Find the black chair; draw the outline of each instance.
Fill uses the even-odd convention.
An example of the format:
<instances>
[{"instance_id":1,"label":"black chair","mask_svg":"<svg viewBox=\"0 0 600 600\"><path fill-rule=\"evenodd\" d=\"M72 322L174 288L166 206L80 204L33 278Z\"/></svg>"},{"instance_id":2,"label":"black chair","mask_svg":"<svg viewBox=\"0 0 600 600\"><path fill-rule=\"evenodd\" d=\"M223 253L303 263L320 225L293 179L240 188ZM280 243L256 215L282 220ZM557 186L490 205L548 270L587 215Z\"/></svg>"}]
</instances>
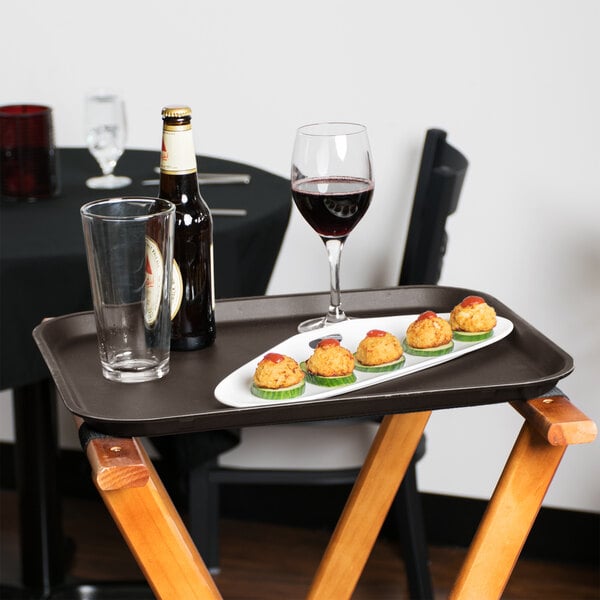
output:
<instances>
[{"instance_id":1,"label":"black chair","mask_svg":"<svg viewBox=\"0 0 600 600\"><path fill-rule=\"evenodd\" d=\"M445 229L447 216L455 212L468 165L467 159L456 149L446 142L446 132L439 129L431 129L427 131L416 188L411 217L400 276L399 285L437 284L440 278L443 259L447 244L447 235Z\"/></svg>"},{"instance_id":2,"label":"black chair","mask_svg":"<svg viewBox=\"0 0 600 600\"><path fill-rule=\"evenodd\" d=\"M445 141L446 133L438 128L427 131L422 157L399 285L437 283L446 246L445 224L447 216L455 211L468 163L464 156ZM224 484L265 484L328 485L353 483L358 473L358 469L313 470L288 470L227 468L219 466L217 460L211 460L192 468L189 473L189 521L190 532L208 567L214 571L219 569L219 487ZM433 598L433 589L429 570L427 546L421 503L417 485L415 464L425 454L425 440L423 436L396 497L392 509L397 522L407 573L410 598Z\"/></svg>"}]
</instances>

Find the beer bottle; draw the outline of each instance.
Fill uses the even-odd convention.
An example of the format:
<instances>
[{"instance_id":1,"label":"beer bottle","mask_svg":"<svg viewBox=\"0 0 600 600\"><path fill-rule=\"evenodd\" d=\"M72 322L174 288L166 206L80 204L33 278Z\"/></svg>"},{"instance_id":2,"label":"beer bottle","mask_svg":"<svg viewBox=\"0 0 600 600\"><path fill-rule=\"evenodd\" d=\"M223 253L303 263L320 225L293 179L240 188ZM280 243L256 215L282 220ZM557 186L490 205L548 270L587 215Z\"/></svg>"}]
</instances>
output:
<instances>
[{"instance_id":1,"label":"beer bottle","mask_svg":"<svg viewBox=\"0 0 600 600\"><path fill-rule=\"evenodd\" d=\"M162 109L163 127L159 196L174 203L176 207L176 219L174 245L173 283L171 297L172 330L171 350L195 350L209 346L214 342L216 333L214 310L213 241L213 227L211 214L199 190L191 120L191 109L186 106L167 106Z\"/></svg>"}]
</instances>

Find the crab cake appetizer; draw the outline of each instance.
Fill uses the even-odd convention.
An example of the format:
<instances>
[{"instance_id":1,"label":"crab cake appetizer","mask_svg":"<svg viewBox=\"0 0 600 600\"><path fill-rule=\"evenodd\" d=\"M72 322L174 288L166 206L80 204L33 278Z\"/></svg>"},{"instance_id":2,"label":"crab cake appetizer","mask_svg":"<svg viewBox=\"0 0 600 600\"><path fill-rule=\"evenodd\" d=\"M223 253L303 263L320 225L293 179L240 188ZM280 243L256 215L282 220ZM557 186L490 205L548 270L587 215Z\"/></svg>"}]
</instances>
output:
<instances>
[{"instance_id":1,"label":"crab cake appetizer","mask_svg":"<svg viewBox=\"0 0 600 600\"><path fill-rule=\"evenodd\" d=\"M356 381L356 377L354 373L354 368L355 364L354 357L349 350L341 346L337 339L327 338L320 341L311 357L305 362L301 363L301 366L305 372L307 381L317 385L330 387L352 383Z\"/></svg>"},{"instance_id":2,"label":"crab cake appetizer","mask_svg":"<svg viewBox=\"0 0 600 600\"><path fill-rule=\"evenodd\" d=\"M366 337L360 342L355 355L355 368L360 371L371 372L385 372L395 370L401 367L405 360L402 347L397 337L388 332L376 329L367 332Z\"/></svg>"},{"instance_id":3,"label":"crab cake appetizer","mask_svg":"<svg viewBox=\"0 0 600 600\"><path fill-rule=\"evenodd\" d=\"M305 389L304 373L296 361L290 357L276 353L268 353L258 364L254 374L251 390L252 394L264 399L273 399L273 400L294 398L302 395Z\"/></svg>"},{"instance_id":4,"label":"crab cake appetizer","mask_svg":"<svg viewBox=\"0 0 600 600\"><path fill-rule=\"evenodd\" d=\"M420 356L440 356L451 352L453 348L453 339L452 330L448 321L439 317L434 311L426 311L419 315L417 319L408 326L403 344L404 350L409 354Z\"/></svg>"},{"instance_id":5,"label":"crab cake appetizer","mask_svg":"<svg viewBox=\"0 0 600 600\"><path fill-rule=\"evenodd\" d=\"M454 339L461 341L478 341L486 339L492 336L494 327L496 326L496 314L495 309L487 304L484 299L478 296L467 296L461 303L454 307L450 315L450 324L453 331Z\"/></svg>"}]
</instances>

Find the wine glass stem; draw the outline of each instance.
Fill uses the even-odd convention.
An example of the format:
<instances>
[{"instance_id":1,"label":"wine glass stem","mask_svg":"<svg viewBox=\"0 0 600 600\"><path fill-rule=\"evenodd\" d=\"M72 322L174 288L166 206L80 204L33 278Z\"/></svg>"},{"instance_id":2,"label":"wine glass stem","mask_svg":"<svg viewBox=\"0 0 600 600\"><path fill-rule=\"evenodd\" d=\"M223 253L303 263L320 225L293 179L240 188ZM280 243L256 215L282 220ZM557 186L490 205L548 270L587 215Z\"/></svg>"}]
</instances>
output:
<instances>
[{"instance_id":1,"label":"wine glass stem","mask_svg":"<svg viewBox=\"0 0 600 600\"><path fill-rule=\"evenodd\" d=\"M112 175L116 166L116 161L114 160L106 160L104 161L100 161L100 166L104 176L108 176Z\"/></svg>"},{"instance_id":2,"label":"wine glass stem","mask_svg":"<svg viewBox=\"0 0 600 600\"><path fill-rule=\"evenodd\" d=\"M341 303L340 280L339 276L341 256L345 238L331 238L323 240L327 251L330 268L330 301L328 313L326 319L327 322L334 323L345 320L347 318L341 307Z\"/></svg>"}]
</instances>

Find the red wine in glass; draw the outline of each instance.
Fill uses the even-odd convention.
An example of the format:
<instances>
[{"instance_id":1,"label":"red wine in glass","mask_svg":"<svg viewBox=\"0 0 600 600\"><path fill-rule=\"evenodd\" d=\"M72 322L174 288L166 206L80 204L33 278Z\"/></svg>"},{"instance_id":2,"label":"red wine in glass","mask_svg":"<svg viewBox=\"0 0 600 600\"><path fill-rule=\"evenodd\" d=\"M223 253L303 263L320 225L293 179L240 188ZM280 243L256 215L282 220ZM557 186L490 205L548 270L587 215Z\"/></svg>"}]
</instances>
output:
<instances>
[{"instance_id":1,"label":"red wine in glass","mask_svg":"<svg viewBox=\"0 0 600 600\"><path fill-rule=\"evenodd\" d=\"M342 309L339 277L341 253L347 237L368 210L374 189L369 141L365 126L357 123L327 122L305 125L297 130L292 157L291 188L293 199L300 213L325 244L330 268L330 299L327 314L323 317L313 318L298 324L298 332L310 331L329 325L340 323L348 318Z\"/></svg>"},{"instance_id":2,"label":"red wine in glass","mask_svg":"<svg viewBox=\"0 0 600 600\"><path fill-rule=\"evenodd\" d=\"M327 238L345 238L365 214L370 204L373 191L373 182L366 179L351 177L327 177L323 178L308 178L295 181L292 186L292 195L296 205L303 217L320 236Z\"/></svg>"}]
</instances>

